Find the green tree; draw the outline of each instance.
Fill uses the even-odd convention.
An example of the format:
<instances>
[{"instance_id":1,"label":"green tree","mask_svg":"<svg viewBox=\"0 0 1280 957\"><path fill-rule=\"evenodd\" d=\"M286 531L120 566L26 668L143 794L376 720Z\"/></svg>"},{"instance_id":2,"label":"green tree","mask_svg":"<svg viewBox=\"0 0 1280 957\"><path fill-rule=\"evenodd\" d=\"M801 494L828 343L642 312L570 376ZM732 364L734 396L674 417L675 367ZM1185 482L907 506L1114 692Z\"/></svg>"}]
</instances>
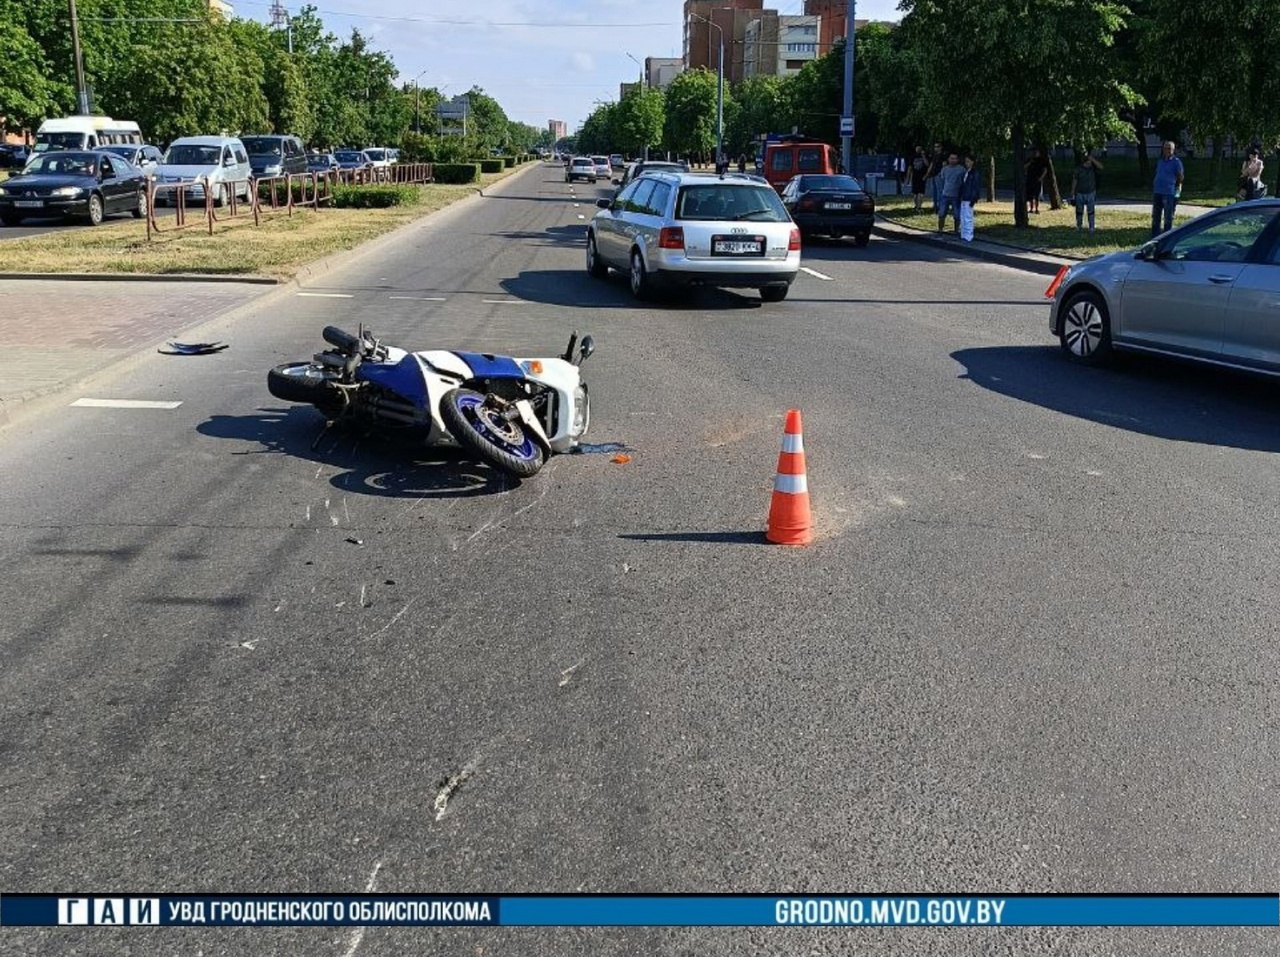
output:
<instances>
[{"instance_id":1,"label":"green tree","mask_svg":"<svg viewBox=\"0 0 1280 957\"><path fill-rule=\"evenodd\" d=\"M734 88L734 100L738 106L731 123L726 124L726 149L730 156L753 152L753 145L760 135L789 129L793 124L785 78L768 75L761 75L748 78Z\"/></svg>"},{"instance_id":2,"label":"green tree","mask_svg":"<svg viewBox=\"0 0 1280 957\"><path fill-rule=\"evenodd\" d=\"M615 108L612 125L612 148L629 152L633 156L641 155L649 148L658 146L662 143L665 114L665 96L660 90L637 87L629 90Z\"/></svg>"},{"instance_id":3,"label":"green tree","mask_svg":"<svg viewBox=\"0 0 1280 957\"><path fill-rule=\"evenodd\" d=\"M577 134L577 149L584 154L610 152L614 142L614 115L618 104L610 103L599 104L586 119Z\"/></svg>"},{"instance_id":4,"label":"green tree","mask_svg":"<svg viewBox=\"0 0 1280 957\"><path fill-rule=\"evenodd\" d=\"M678 154L705 157L713 153L717 144L717 74L702 68L681 73L674 78L665 93L665 139L667 146ZM725 94L726 106L731 92L726 87Z\"/></svg>"},{"instance_id":5,"label":"green tree","mask_svg":"<svg viewBox=\"0 0 1280 957\"><path fill-rule=\"evenodd\" d=\"M793 127L799 132L820 141L835 144L840 142L839 121L843 108L843 74L844 42L841 38L834 44L831 51L805 64L799 73L789 79L786 88Z\"/></svg>"},{"instance_id":6,"label":"green tree","mask_svg":"<svg viewBox=\"0 0 1280 957\"><path fill-rule=\"evenodd\" d=\"M0 49L5 50L5 67L0 73L0 121L8 128L34 128L45 115L53 103L53 89L46 77L49 68L41 48L17 17L16 5L11 2L0 3Z\"/></svg>"},{"instance_id":7,"label":"green tree","mask_svg":"<svg viewBox=\"0 0 1280 957\"><path fill-rule=\"evenodd\" d=\"M1179 3L1174 0L1149 0L1145 8L1144 28L1139 42L1142 59L1156 96L1172 113L1186 121L1197 140L1212 140L1216 148L1227 135L1242 143L1257 139L1269 148L1280 142L1280 82L1276 75L1276 57L1280 50L1279 30L1274 0L1243 0L1229 5L1222 0L1203 0L1197 3ZM1220 179L1221 150L1214 148L1214 180Z\"/></svg>"},{"instance_id":8,"label":"green tree","mask_svg":"<svg viewBox=\"0 0 1280 957\"><path fill-rule=\"evenodd\" d=\"M1118 112L1132 104L1136 96L1120 75L1120 58L1114 54L1114 41L1123 24L1127 9L1109 0L1021 0L1011 3L976 3L959 0L903 0L903 27L910 30L921 68L920 117L939 135L973 146L986 148L1011 147L1014 161L1015 222L1022 227L1028 224L1021 173L1028 136L1038 143L1097 142L1124 131Z\"/></svg>"}]
</instances>

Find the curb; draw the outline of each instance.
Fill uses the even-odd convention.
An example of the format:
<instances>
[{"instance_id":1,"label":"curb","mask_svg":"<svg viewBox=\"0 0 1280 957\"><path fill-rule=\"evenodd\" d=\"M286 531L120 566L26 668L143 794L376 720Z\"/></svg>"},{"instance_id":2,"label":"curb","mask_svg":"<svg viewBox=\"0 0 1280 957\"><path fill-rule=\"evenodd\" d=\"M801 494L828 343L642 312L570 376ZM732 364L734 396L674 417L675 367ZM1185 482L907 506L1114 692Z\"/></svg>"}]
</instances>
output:
<instances>
[{"instance_id":1,"label":"curb","mask_svg":"<svg viewBox=\"0 0 1280 957\"><path fill-rule=\"evenodd\" d=\"M15 280L94 282L104 281L119 282L178 282L231 283L265 285L280 285L282 280L272 277L245 275L175 274L125 273L114 274L106 273L80 274L76 273L0 273L0 281Z\"/></svg>"},{"instance_id":2,"label":"curb","mask_svg":"<svg viewBox=\"0 0 1280 957\"><path fill-rule=\"evenodd\" d=\"M873 232L882 237L912 241L958 254L1041 275L1054 276L1063 265L1070 265L1083 260L1051 255L1015 247L983 241L965 243L910 226L891 219L878 217L877 225L873 226Z\"/></svg>"}]
</instances>

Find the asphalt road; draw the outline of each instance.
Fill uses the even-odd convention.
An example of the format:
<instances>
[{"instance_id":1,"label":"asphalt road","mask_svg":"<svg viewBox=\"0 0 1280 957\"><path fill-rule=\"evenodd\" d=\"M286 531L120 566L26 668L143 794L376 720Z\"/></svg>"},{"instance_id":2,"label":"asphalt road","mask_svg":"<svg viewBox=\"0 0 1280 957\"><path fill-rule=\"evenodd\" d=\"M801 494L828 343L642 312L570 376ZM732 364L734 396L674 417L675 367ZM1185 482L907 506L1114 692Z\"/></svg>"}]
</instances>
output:
<instances>
[{"instance_id":1,"label":"asphalt road","mask_svg":"<svg viewBox=\"0 0 1280 957\"><path fill-rule=\"evenodd\" d=\"M207 329L233 348L204 358L143 357L86 396L181 401L177 410L57 408L0 432L0 606L0 891L155 891L1142 892L1274 890L1277 875L1276 646L1280 422L1273 386L1141 361L1098 372L1068 366L1048 340L1042 278L904 243L814 246L789 300L765 307L754 294L704 293L674 304L634 305L621 278L595 282L583 271L583 226L595 194L547 165L429 221L395 248ZM518 486L452 454L406 450L365 435L320 435L320 417L266 393L266 368L317 351L321 326L364 323L396 345L555 355L574 329L594 334L592 442L625 444L628 464L599 453L560 457ZM729 955L734 954L1260 954L1274 947L1274 930L665 930L0 932L0 953L409 954ZM800 551L760 544L786 408L802 408L818 543Z\"/></svg>"},{"instance_id":2,"label":"asphalt road","mask_svg":"<svg viewBox=\"0 0 1280 957\"><path fill-rule=\"evenodd\" d=\"M43 216L22 219L20 226L5 226L0 223L0 240L23 238L68 230L90 228L89 224L84 220L59 216ZM127 213L112 213L104 219L104 224L121 223L130 221L134 218ZM176 213L172 207L157 207L156 214L158 218L171 217ZM139 229L145 234L146 227L142 219L136 220Z\"/></svg>"}]
</instances>

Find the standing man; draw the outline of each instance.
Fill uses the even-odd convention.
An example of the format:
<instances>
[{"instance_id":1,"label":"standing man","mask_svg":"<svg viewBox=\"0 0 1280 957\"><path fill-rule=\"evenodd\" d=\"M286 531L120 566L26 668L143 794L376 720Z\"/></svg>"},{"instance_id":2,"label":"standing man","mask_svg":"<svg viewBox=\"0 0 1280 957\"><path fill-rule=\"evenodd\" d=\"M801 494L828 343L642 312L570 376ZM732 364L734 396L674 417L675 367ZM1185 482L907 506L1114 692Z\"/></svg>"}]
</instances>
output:
<instances>
[{"instance_id":1,"label":"standing man","mask_svg":"<svg viewBox=\"0 0 1280 957\"><path fill-rule=\"evenodd\" d=\"M1176 145L1171 141L1166 141L1162 146L1161 158L1157 161L1153 187L1152 224L1152 238L1170 230L1173 224L1173 217L1184 180L1184 168L1180 159L1175 155Z\"/></svg>"},{"instance_id":2,"label":"standing man","mask_svg":"<svg viewBox=\"0 0 1280 957\"><path fill-rule=\"evenodd\" d=\"M965 172L956 153L952 153L936 179L939 183L940 208L938 218L938 232L944 231L948 212L953 216L954 234L960 236L960 191Z\"/></svg>"},{"instance_id":3,"label":"standing man","mask_svg":"<svg viewBox=\"0 0 1280 957\"><path fill-rule=\"evenodd\" d=\"M948 161L942 150L942 143L934 143L934 150L926 176L926 182L929 186L935 215L940 214L941 200L941 185L938 177Z\"/></svg>"},{"instance_id":4,"label":"standing man","mask_svg":"<svg viewBox=\"0 0 1280 957\"><path fill-rule=\"evenodd\" d=\"M896 184L896 195L902 195L904 182L907 166L906 157L900 153L894 158L894 169Z\"/></svg>"}]
</instances>

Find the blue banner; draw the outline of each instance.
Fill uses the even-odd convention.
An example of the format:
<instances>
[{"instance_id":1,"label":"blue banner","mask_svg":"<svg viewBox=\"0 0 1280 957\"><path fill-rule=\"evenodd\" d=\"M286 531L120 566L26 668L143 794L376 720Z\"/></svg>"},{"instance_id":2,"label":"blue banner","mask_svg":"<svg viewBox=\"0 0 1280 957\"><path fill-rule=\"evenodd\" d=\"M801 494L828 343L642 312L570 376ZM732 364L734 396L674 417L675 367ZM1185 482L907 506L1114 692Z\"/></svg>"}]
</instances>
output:
<instances>
[{"instance_id":1,"label":"blue banner","mask_svg":"<svg viewBox=\"0 0 1280 957\"><path fill-rule=\"evenodd\" d=\"M1280 896L1273 894L1206 895L832 895L791 897L764 895L300 895L278 894L224 895L38 895L0 895L0 926L753 926L827 927L924 926L969 927L1025 926L1280 927Z\"/></svg>"}]
</instances>

